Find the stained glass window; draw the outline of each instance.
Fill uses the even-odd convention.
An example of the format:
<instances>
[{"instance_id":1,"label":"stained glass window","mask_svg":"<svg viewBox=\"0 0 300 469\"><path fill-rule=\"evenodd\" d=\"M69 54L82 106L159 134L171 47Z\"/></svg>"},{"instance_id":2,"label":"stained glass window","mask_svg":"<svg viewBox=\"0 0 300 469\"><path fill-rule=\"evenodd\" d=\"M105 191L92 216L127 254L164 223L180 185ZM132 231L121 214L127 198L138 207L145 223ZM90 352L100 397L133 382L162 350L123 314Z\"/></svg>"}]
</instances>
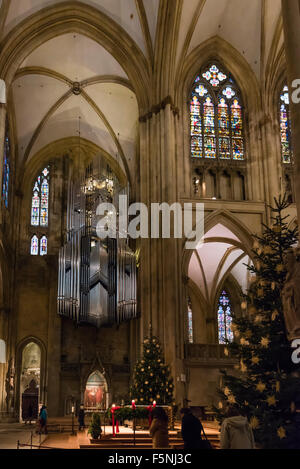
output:
<instances>
[{"instance_id":1,"label":"stained glass window","mask_svg":"<svg viewBox=\"0 0 300 469\"><path fill-rule=\"evenodd\" d=\"M6 127L4 146L3 168L2 194L4 204L6 208L8 208L9 200L9 193L10 171L10 148L9 129L8 124L7 122Z\"/></svg>"},{"instance_id":2,"label":"stained glass window","mask_svg":"<svg viewBox=\"0 0 300 469\"><path fill-rule=\"evenodd\" d=\"M39 254L39 241L37 236L35 235L34 235L31 240L31 255L36 256Z\"/></svg>"},{"instance_id":3,"label":"stained glass window","mask_svg":"<svg viewBox=\"0 0 300 469\"><path fill-rule=\"evenodd\" d=\"M31 226L38 226L47 227L49 218L49 185L50 173L49 168L44 168L44 169L35 182L33 189L32 203L31 212Z\"/></svg>"},{"instance_id":4,"label":"stained glass window","mask_svg":"<svg viewBox=\"0 0 300 469\"><path fill-rule=\"evenodd\" d=\"M234 338L232 327L232 310L230 300L228 295L226 291L223 291L219 299L218 308L218 320L219 342L221 344L226 344L227 341L232 342Z\"/></svg>"},{"instance_id":5,"label":"stained glass window","mask_svg":"<svg viewBox=\"0 0 300 469\"><path fill-rule=\"evenodd\" d=\"M47 230L49 223L49 198L50 176L50 169L47 165L40 173L34 183L33 190L31 208L31 226L33 226L37 232L31 239L31 254L37 256L45 256L48 252L48 239L44 231Z\"/></svg>"},{"instance_id":6,"label":"stained glass window","mask_svg":"<svg viewBox=\"0 0 300 469\"><path fill-rule=\"evenodd\" d=\"M234 99L231 108L231 117L232 137L233 159L240 160L244 159L243 136L243 126L242 109L239 103L238 99Z\"/></svg>"},{"instance_id":7,"label":"stained glass window","mask_svg":"<svg viewBox=\"0 0 300 469\"><path fill-rule=\"evenodd\" d=\"M193 316L192 307L190 299L189 298L188 305L188 340L191 345L194 341L193 336Z\"/></svg>"},{"instance_id":8,"label":"stained glass window","mask_svg":"<svg viewBox=\"0 0 300 469\"><path fill-rule=\"evenodd\" d=\"M200 103L197 97L194 96L191 103L191 142L192 152L194 156L202 158L203 154L202 137L202 126L200 112Z\"/></svg>"},{"instance_id":9,"label":"stained glass window","mask_svg":"<svg viewBox=\"0 0 300 469\"><path fill-rule=\"evenodd\" d=\"M292 154L291 131L290 106L289 92L288 87L285 85L280 96L280 123L281 143L282 159L283 163L292 163Z\"/></svg>"},{"instance_id":10,"label":"stained glass window","mask_svg":"<svg viewBox=\"0 0 300 469\"><path fill-rule=\"evenodd\" d=\"M212 86L217 87L218 87L220 83L227 79L227 76L219 70L217 66L216 65L212 65L207 71L202 74L203 78L205 78Z\"/></svg>"},{"instance_id":11,"label":"stained glass window","mask_svg":"<svg viewBox=\"0 0 300 469\"><path fill-rule=\"evenodd\" d=\"M204 121L204 150L206 158L216 158L216 149L215 126L215 110L213 102L210 96L207 96L204 102L204 109L203 113Z\"/></svg>"},{"instance_id":12,"label":"stained glass window","mask_svg":"<svg viewBox=\"0 0 300 469\"><path fill-rule=\"evenodd\" d=\"M244 144L243 109L238 89L232 77L223 71L220 66L213 64L202 70L195 80L194 86L191 97L190 109L191 121L191 156L196 158L245 160Z\"/></svg>"},{"instance_id":13,"label":"stained glass window","mask_svg":"<svg viewBox=\"0 0 300 469\"><path fill-rule=\"evenodd\" d=\"M230 135L229 114L228 105L225 98L220 98L218 108L219 140L219 154L220 158L225 159L230 159L231 155L230 148Z\"/></svg>"},{"instance_id":14,"label":"stained glass window","mask_svg":"<svg viewBox=\"0 0 300 469\"><path fill-rule=\"evenodd\" d=\"M48 241L46 236L43 236L40 241L40 255L42 256L47 255L47 245Z\"/></svg>"}]
</instances>

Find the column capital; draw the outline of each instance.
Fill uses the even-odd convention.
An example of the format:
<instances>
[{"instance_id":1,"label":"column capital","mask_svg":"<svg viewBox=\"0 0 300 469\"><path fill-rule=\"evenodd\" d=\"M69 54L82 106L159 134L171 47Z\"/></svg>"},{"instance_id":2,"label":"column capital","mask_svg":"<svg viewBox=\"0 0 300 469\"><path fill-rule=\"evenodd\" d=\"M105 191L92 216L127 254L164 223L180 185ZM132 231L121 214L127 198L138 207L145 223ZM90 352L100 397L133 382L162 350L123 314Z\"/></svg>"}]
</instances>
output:
<instances>
[{"instance_id":1,"label":"column capital","mask_svg":"<svg viewBox=\"0 0 300 469\"><path fill-rule=\"evenodd\" d=\"M159 114L160 111L166 108L167 105L170 105L172 111L175 116L179 116L179 110L174 104L172 97L170 95L166 97L158 104L152 106L149 112L142 116L140 116L139 121L142 123L146 122L147 120L152 118L153 115Z\"/></svg>"}]
</instances>

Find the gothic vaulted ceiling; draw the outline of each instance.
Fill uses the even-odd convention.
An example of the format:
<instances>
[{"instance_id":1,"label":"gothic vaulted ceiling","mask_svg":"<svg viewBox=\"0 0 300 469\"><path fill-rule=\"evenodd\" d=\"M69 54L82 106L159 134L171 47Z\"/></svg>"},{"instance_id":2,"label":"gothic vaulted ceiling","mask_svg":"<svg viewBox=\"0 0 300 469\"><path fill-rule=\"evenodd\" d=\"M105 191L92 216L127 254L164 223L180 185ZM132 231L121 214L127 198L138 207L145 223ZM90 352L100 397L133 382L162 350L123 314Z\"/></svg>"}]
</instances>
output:
<instances>
[{"instance_id":1,"label":"gothic vaulted ceiling","mask_svg":"<svg viewBox=\"0 0 300 469\"><path fill-rule=\"evenodd\" d=\"M26 162L48 143L66 137L79 135L79 120L82 137L92 141L110 154L126 161L130 172L134 173L135 146L137 135L138 105L133 86L125 70L111 53L94 40L74 30L48 40L29 53L19 68L13 83L13 99L15 108L19 161ZM174 0L176 11L172 40L175 46L173 62L178 69L193 50L206 40L218 36L232 46L248 63L260 83L267 63L275 57L282 45L281 0ZM163 46L161 30L164 26L162 15L166 0L83 0L73 4L85 4L98 10L129 35L145 61L149 76L155 68L155 57ZM0 27L1 43L5 45L6 39L18 28L22 28L21 22L36 14L45 15L48 7L71 3L58 0L0 0ZM80 94L73 94L72 88L74 82L80 83Z\"/></svg>"},{"instance_id":2,"label":"gothic vaulted ceiling","mask_svg":"<svg viewBox=\"0 0 300 469\"><path fill-rule=\"evenodd\" d=\"M229 275L233 276L244 292L247 291L249 280L249 272L246 266L250 264L250 260L248 255L245 251L242 243L236 235L220 223L206 233L204 240L194 252L191 257L188 270L188 277L192 280L207 303L213 305L216 297L218 296L219 290L224 284ZM213 251L214 255L210 255Z\"/></svg>"}]
</instances>

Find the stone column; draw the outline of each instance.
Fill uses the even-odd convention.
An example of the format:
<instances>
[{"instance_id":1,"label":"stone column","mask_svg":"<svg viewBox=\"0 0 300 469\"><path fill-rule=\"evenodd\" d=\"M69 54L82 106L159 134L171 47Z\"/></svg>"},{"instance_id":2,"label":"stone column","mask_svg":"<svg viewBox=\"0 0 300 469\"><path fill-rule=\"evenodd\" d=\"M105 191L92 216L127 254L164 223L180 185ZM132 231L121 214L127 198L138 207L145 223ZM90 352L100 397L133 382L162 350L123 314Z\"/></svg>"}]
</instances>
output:
<instances>
[{"instance_id":1,"label":"stone column","mask_svg":"<svg viewBox=\"0 0 300 469\"><path fill-rule=\"evenodd\" d=\"M288 79L289 88L292 95L293 90L292 85L293 81L297 79L300 80L300 4L299 0L282 0L282 11L284 28L285 42L285 48L287 63ZM292 136L295 166L295 184L296 200L298 215L298 223L300 227L300 104L293 103L291 99Z\"/></svg>"},{"instance_id":2,"label":"stone column","mask_svg":"<svg viewBox=\"0 0 300 469\"><path fill-rule=\"evenodd\" d=\"M149 239L143 239L141 243L141 265L140 269L141 301L142 314L140 339L149 334L149 323L151 322L153 329L153 334L159 337L164 347L166 361L171 367L176 385L176 378L181 375L182 341L183 334L180 324L180 287L179 282L181 278L179 270L181 253L179 240L173 238L172 234L170 239L151 239L151 226L149 232ZM147 205L150 217L152 203L167 203L171 205L178 200L176 169L175 125L177 117L174 113L172 106L169 101L156 107L155 111L141 119L140 128L141 147L140 170L141 202ZM180 386L176 386L176 395L181 394Z\"/></svg>"},{"instance_id":3,"label":"stone column","mask_svg":"<svg viewBox=\"0 0 300 469\"><path fill-rule=\"evenodd\" d=\"M49 294L48 331L47 354L47 364L45 372L46 374L46 384L45 395L50 417L57 417L59 414L61 403L60 401L61 397L60 389L61 381L60 373L61 361L61 319L57 313L57 286L58 268L56 256L48 256L47 263Z\"/></svg>"},{"instance_id":4,"label":"stone column","mask_svg":"<svg viewBox=\"0 0 300 469\"><path fill-rule=\"evenodd\" d=\"M0 202L2 198L2 183L3 165L4 143L5 134L6 114L6 105L0 103ZM5 387L5 381L7 366L6 364L0 364L0 412L5 410L5 394L6 396ZM0 339L5 340L6 344L6 353L8 356L8 348L7 337L5 312L0 310ZM2 214L0 209L0 225L2 221Z\"/></svg>"}]
</instances>

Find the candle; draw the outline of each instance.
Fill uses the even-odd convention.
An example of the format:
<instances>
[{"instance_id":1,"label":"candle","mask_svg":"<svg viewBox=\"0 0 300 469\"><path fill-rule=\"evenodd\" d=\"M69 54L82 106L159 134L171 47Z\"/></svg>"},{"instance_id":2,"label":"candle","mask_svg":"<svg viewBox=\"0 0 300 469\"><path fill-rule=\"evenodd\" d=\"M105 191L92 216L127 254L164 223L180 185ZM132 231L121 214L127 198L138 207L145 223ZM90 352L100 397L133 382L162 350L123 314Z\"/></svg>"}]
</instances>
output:
<instances>
[{"instance_id":1,"label":"candle","mask_svg":"<svg viewBox=\"0 0 300 469\"><path fill-rule=\"evenodd\" d=\"M73 415L75 412L75 408L76 407L72 406L72 411Z\"/></svg>"},{"instance_id":2,"label":"candle","mask_svg":"<svg viewBox=\"0 0 300 469\"><path fill-rule=\"evenodd\" d=\"M132 400L132 409L135 410L136 409L135 400Z\"/></svg>"},{"instance_id":3,"label":"candle","mask_svg":"<svg viewBox=\"0 0 300 469\"><path fill-rule=\"evenodd\" d=\"M157 401L153 401L153 407L155 408L157 403L155 402Z\"/></svg>"}]
</instances>

